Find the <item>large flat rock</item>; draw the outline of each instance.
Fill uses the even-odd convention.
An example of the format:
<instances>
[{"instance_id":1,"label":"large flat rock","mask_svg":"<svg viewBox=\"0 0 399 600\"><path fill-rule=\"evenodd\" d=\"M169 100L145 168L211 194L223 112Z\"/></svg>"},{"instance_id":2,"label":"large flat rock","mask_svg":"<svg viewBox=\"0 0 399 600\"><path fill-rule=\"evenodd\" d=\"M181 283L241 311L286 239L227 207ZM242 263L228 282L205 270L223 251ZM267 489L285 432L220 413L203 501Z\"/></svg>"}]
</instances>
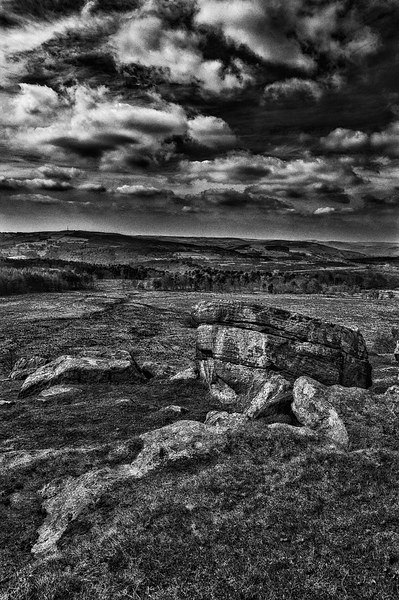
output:
<instances>
[{"instance_id":1,"label":"large flat rock","mask_svg":"<svg viewBox=\"0 0 399 600\"><path fill-rule=\"evenodd\" d=\"M364 339L360 332L341 326L275 308L239 302L204 302L195 307L193 315L198 324L197 337L197 357L199 373L207 374L208 384L211 372L213 383L219 377L234 389L241 393L251 379L251 370L260 373L255 379L261 378L261 373L279 372L291 382L303 375L309 376L327 385L339 384L344 386L368 388L371 384L371 368ZM239 375L243 368L245 378L244 383Z\"/></svg>"},{"instance_id":2,"label":"large flat rock","mask_svg":"<svg viewBox=\"0 0 399 600\"><path fill-rule=\"evenodd\" d=\"M112 382L141 381L141 376L127 352L117 358L89 356L75 357L67 355L61 356L55 360L39 368L25 380L21 388L19 396L24 397L29 396L56 385L63 383L97 383Z\"/></svg>"}]
</instances>

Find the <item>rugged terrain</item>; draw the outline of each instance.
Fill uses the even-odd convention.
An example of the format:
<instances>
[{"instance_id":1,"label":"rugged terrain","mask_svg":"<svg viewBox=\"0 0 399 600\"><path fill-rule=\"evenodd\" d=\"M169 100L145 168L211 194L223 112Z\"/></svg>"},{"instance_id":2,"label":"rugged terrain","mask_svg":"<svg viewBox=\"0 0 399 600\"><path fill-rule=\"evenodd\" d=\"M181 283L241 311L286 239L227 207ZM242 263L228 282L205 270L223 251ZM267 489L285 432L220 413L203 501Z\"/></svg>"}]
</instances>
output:
<instances>
[{"instance_id":1,"label":"rugged terrain","mask_svg":"<svg viewBox=\"0 0 399 600\"><path fill-rule=\"evenodd\" d=\"M208 412L226 410L200 380L173 380L173 375L193 365L197 332L191 315L193 306L202 300L235 299L258 302L361 330L370 351L380 333L388 334L399 323L396 300L300 295L181 293L137 291L128 281L99 281L94 291L36 294L0 299L2 322L0 342L0 396L1 504L1 599L66 598L221 599L394 598L398 595L397 484L399 457L396 432L399 415L397 393L385 393L397 380L398 367L391 354L370 353L374 381L370 391L354 390L349 405L345 396L337 396L335 407L349 434L349 450L338 451L282 428L270 428L257 419L244 429L230 430L212 446L213 450L192 458L184 457L149 475L126 479L123 464L133 464L142 453L142 435L182 421L203 423ZM38 356L51 361L62 355L100 354L128 351L137 365L153 376L146 381L75 384L57 395L18 397L22 381L7 378L16 360ZM88 504L83 503L59 540L57 552L45 557L31 553L41 539L46 541L44 501L47 493L61 493L62 486L93 472L102 474L94 479L97 490ZM105 472L123 475L109 487L97 487Z\"/></svg>"}]
</instances>

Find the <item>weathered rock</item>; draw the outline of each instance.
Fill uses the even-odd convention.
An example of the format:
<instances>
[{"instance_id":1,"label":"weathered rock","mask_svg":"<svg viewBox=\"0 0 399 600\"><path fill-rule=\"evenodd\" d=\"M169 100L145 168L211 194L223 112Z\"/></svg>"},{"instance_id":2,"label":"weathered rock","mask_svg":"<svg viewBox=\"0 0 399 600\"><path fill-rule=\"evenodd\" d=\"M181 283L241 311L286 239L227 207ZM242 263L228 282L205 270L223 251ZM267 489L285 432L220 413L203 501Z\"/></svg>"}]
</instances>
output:
<instances>
[{"instance_id":1,"label":"weathered rock","mask_svg":"<svg viewBox=\"0 0 399 600\"><path fill-rule=\"evenodd\" d=\"M194 380L198 378L198 374L195 368L196 367L190 367L180 372L179 372L171 377L170 376L170 381L181 381Z\"/></svg>"},{"instance_id":2,"label":"weathered rock","mask_svg":"<svg viewBox=\"0 0 399 600\"><path fill-rule=\"evenodd\" d=\"M26 379L21 388L19 396L24 397L34 394L52 386L63 383L91 383L110 382L133 381L141 381L142 377L131 359L126 356L122 359L118 358L76 357L66 355L62 356L38 369Z\"/></svg>"},{"instance_id":3,"label":"weathered rock","mask_svg":"<svg viewBox=\"0 0 399 600\"><path fill-rule=\"evenodd\" d=\"M153 470L182 459L211 455L224 450L228 444L227 428L213 427L194 421L185 420L176 422L170 425L142 435L143 448L134 461L130 464L124 464L117 467L93 470L77 478L69 478L60 483L56 482L45 486L41 492L45 500L42 506L47 511L47 517L38 531L38 539L31 552L36 555L50 555L57 552L57 543L71 522L77 518L89 505L94 504L101 494L117 482L132 479L140 479Z\"/></svg>"},{"instance_id":4,"label":"weathered rock","mask_svg":"<svg viewBox=\"0 0 399 600\"><path fill-rule=\"evenodd\" d=\"M158 412L165 415L172 416L181 415L188 412L189 411L185 408L177 405L170 405L160 409Z\"/></svg>"},{"instance_id":5,"label":"weathered rock","mask_svg":"<svg viewBox=\"0 0 399 600\"><path fill-rule=\"evenodd\" d=\"M147 379L159 378L160 379L165 378L169 378L173 372L173 370L171 366L165 363L161 363L152 361L145 361L141 366L141 370L144 375Z\"/></svg>"},{"instance_id":6,"label":"weathered rock","mask_svg":"<svg viewBox=\"0 0 399 600\"><path fill-rule=\"evenodd\" d=\"M314 440L317 439L317 434L311 429L307 427L301 427L293 426L289 424L285 423L273 423L268 425L268 427L271 431L278 432L282 432L287 433L293 437L300 438L306 438L310 440Z\"/></svg>"},{"instance_id":7,"label":"weathered rock","mask_svg":"<svg viewBox=\"0 0 399 600\"><path fill-rule=\"evenodd\" d=\"M238 429L245 425L248 420L244 414L240 413L230 413L223 411L210 411L206 416L205 423L206 425L215 427L223 429L234 430Z\"/></svg>"},{"instance_id":8,"label":"weathered rock","mask_svg":"<svg viewBox=\"0 0 399 600\"><path fill-rule=\"evenodd\" d=\"M44 390L39 394L38 399L43 402L54 400L65 400L73 398L77 393L81 391L78 387L74 386L56 385Z\"/></svg>"},{"instance_id":9,"label":"weathered rock","mask_svg":"<svg viewBox=\"0 0 399 600\"><path fill-rule=\"evenodd\" d=\"M250 401L244 412L247 417L254 419L261 417L267 417L274 416L280 413L289 413L291 409L292 395L292 384L278 374L272 374L266 381Z\"/></svg>"},{"instance_id":10,"label":"weathered rock","mask_svg":"<svg viewBox=\"0 0 399 600\"><path fill-rule=\"evenodd\" d=\"M292 404L292 410L300 423L305 426L316 431L319 434L329 439L338 446L347 449L349 442L348 434L344 424L333 406L328 400L328 388L316 381L308 377L300 377L294 384L293 392L294 400Z\"/></svg>"},{"instance_id":11,"label":"weathered rock","mask_svg":"<svg viewBox=\"0 0 399 600\"><path fill-rule=\"evenodd\" d=\"M392 402L396 402L399 403L399 384L394 384L396 385L391 386L387 389L383 395L383 398L388 400Z\"/></svg>"},{"instance_id":12,"label":"weathered rock","mask_svg":"<svg viewBox=\"0 0 399 600\"><path fill-rule=\"evenodd\" d=\"M46 364L46 359L42 357L38 356L33 356L29 358L21 358L15 363L9 376L10 379L16 380L20 380L24 379L36 371L40 367Z\"/></svg>"},{"instance_id":13,"label":"weathered rock","mask_svg":"<svg viewBox=\"0 0 399 600\"><path fill-rule=\"evenodd\" d=\"M223 380L218 379L216 383L210 385L210 392L213 398L217 400L224 405L229 405L237 403L237 395L235 391L222 381Z\"/></svg>"},{"instance_id":14,"label":"weathered rock","mask_svg":"<svg viewBox=\"0 0 399 600\"><path fill-rule=\"evenodd\" d=\"M248 392L248 385L252 385L251 374L258 372L257 379L265 378L264 372L279 372L286 378L292 382L301 375L307 375L327 385L340 384L346 386L355 386L367 388L371 385L371 368L364 339L361 334L348 328L275 308L237 302L206 302L200 304L194 309L193 316L198 324L197 337L197 364L200 377L210 384L220 378L239 393Z\"/></svg>"}]
</instances>

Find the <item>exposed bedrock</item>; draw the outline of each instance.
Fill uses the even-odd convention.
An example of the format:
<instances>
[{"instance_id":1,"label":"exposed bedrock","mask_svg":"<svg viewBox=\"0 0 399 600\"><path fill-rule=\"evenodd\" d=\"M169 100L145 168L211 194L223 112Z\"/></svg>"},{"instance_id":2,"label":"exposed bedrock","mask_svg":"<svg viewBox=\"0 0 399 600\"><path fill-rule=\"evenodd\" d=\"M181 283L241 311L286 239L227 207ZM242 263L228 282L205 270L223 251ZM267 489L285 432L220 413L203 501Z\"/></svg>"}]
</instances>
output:
<instances>
[{"instance_id":1,"label":"exposed bedrock","mask_svg":"<svg viewBox=\"0 0 399 600\"><path fill-rule=\"evenodd\" d=\"M76 357L65 355L41 367L27 377L21 388L19 396L22 398L42 391L53 386L66 383L85 383L124 382L129 381L136 382L143 381L144 377L138 370L128 351L111 352L108 357L88 356Z\"/></svg>"},{"instance_id":2,"label":"exposed bedrock","mask_svg":"<svg viewBox=\"0 0 399 600\"><path fill-rule=\"evenodd\" d=\"M233 301L200 302L193 310L193 316L198 325L196 356L200 377L211 385L221 380L240 394L247 393L251 388L256 387L273 373L279 373L292 383L300 376L306 375L326 385L339 384L348 387L358 387L367 388L371 386L371 368L364 339L360 332L349 328L276 308Z\"/></svg>"}]
</instances>

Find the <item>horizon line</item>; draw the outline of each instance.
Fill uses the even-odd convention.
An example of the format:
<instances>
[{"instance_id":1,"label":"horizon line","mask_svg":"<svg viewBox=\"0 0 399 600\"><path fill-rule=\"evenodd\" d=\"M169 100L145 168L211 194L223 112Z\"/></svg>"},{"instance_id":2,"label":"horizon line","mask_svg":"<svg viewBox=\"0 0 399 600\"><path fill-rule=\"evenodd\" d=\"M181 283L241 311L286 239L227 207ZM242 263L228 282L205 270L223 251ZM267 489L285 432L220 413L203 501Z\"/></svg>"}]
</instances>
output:
<instances>
[{"instance_id":1,"label":"horizon line","mask_svg":"<svg viewBox=\"0 0 399 600\"><path fill-rule=\"evenodd\" d=\"M76 232L106 235L117 235L125 237L140 238L168 238L209 239L242 240L271 241L294 242L332 243L372 244L399 244L399 241L391 240L371 240L373 241L347 239L343 240L331 239L305 238L280 238L276 237L272 238L266 237L242 237L223 235L218 236L214 235L198 235L176 234L136 234L121 233L117 231L105 231L85 229L63 229L57 230L50 229L48 230L16 231L0 231L0 235L48 234L65 233L72 233Z\"/></svg>"}]
</instances>

